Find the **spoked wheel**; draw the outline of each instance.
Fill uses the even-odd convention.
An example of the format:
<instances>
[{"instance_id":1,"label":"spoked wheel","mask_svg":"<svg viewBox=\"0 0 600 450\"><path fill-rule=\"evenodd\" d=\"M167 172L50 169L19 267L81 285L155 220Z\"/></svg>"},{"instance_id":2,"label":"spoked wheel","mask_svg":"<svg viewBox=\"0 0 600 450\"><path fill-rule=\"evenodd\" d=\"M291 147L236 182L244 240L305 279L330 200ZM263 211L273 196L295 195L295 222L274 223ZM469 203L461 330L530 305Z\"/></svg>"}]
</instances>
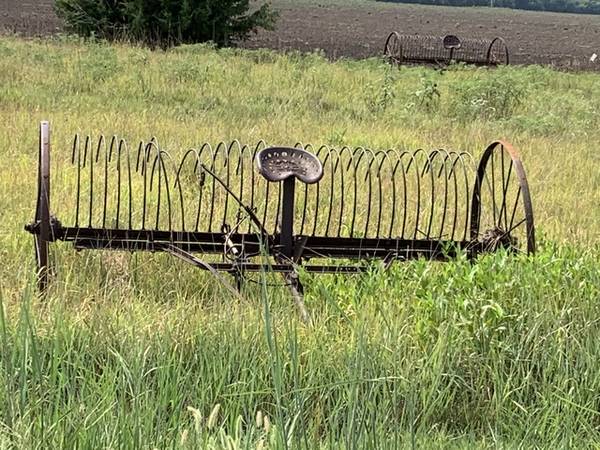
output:
<instances>
[{"instance_id":1,"label":"spoked wheel","mask_svg":"<svg viewBox=\"0 0 600 450\"><path fill-rule=\"evenodd\" d=\"M392 32L388 37L385 44L384 51L384 56L390 63L397 64L401 63L402 57L402 48L399 34L396 32Z\"/></svg>"},{"instance_id":2,"label":"spoked wheel","mask_svg":"<svg viewBox=\"0 0 600 450\"><path fill-rule=\"evenodd\" d=\"M41 291L45 290L48 284L49 262L50 220L50 149L49 122L42 122L40 126L38 174L38 192L35 216L33 226L34 230L35 252L38 274L38 284Z\"/></svg>"},{"instance_id":3,"label":"spoked wheel","mask_svg":"<svg viewBox=\"0 0 600 450\"><path fill-rule=\"evenodd\" d=\"M497 141L491 144L485 151L480 161L473 192L471 214L471 241L481 243L484 251L494 251L500 248L505 248L511 251L530 254L535 253L535 235L533 209L526 175L518 153L511 145L501 141Z\"/></svg>"}]
</instances>

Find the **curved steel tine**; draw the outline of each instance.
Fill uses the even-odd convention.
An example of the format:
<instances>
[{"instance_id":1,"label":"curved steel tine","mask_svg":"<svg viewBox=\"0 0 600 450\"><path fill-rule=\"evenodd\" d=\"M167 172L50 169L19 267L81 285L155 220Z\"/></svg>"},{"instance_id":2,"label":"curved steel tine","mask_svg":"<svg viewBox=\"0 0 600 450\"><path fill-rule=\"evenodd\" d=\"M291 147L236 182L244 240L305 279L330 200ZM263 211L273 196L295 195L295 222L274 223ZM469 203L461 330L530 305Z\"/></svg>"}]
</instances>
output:
<instances>
[{"instance_id":1,"label":"curved steel tine","mask_svg":"<svg viewBox=\"0 0 600 450\"><path fill-rule=\"evenodd\" d=\"M74 136L72 149L71 158L71 164L74 165L75 163L75 161L76 149L79 144L79 135L77 132Z\"/></svg>"},{"instance_id":2,"label":"curved steel tine","mask_svg":"<svg viewBox=\"0 0 600 450\"><path fill-rule=\"evenodd\" d=\"M354 237L355 224L356 220L356 216L358 200L358 168L362 159L368 150L363 147L358 147L353 150L350 162L349 164L352 164L353 168L354 199L353 203L351 224L350 227L350 237ZM357 152L359 154L357 157Z\"/></svg>"},{"instance_id":3,"label":"curved steel tine","mask_svg":"<svg viewBox=\"0 0 600 450\"><path fill-rule=\"evenodd\" d=\"M170 189L167 170L166 169L164 161L164 157L168 157L172 164L174 165L169 153L159 147L155 138L147 144L151 147L148 156L153 148L156 153L152 165L150 180L150 192L153 192L154 180L154 176L157 165L158 167L158 181L157 200L155 226L155 230L160 230L160 215L162 204L162 197L163 183L167 198L168 216L168 231L173 232L172 223L172 209Z\"/></svg>"},{"instance_id":4,"label":"curved steel tine","mask_svg":"<svg viewBox=\"0 0 600 450\"><path fill-rule=\"evenodd\" d=\"M327 146L327 153L322 164L325 165L329 159L330 163L329 162L331 172L330 181L329 204L325 232L325 236L329 236L329 231L331 220L333 213L333 204L335 191L334 190L335 171L334 166L333 155L336 154L336 150Z\"/></svg>"},{"instance_id":5,"label":"curved steel tine","mask_svg":"<svg viewBox=\"0 0 600 450\"><path fill-rule=\"evenodd\" d=\"M106 145L104 145L104 156L105 154L104 163L104 188L103 197L102 220L102 229L106 228L107 205L108 197L108 167L109 159L112 154L113 150L117 137L113 135L110 142L109 150L106 149ZM99 156L99 152L100 148L98 148L96 155L96 163L98 162Z\"/></svg>"},{"instance_id":6,"label":"curved steel tine","mask_svg":"<svg viewBox=\"0 0 600 450\"><path fill-rule=\"evenodd\" d=\"M161 201L161 192L162 176L162 172L159 159L160 159L160 150L156 147L156 154L153 161L150 176L149 192L153 192L155 170L157 165L159 166L158 175L158 191L157 195L156 218L154 230L159 230L159 224ZM151 140L148 145L152 146L151 149L155 147L153 142Z\"/></svg>"},{"instance_id":7,"label":"curved steel tine","mask_svg":"<svg viewBox=\"0 0 600 450\"><path fill-rule=\"evenodd\" d=\"M367 211L366 215L365 226L363 234L364 238L368 237L368 231L370 222L372 205L372 172L371 167L376 159L376 153L369 148L365 148L364 152L369 155L370 159L367 161L364 179L362 183L368 183Z\"/></svg>"},{"instance_id":8,"label":"curved steel tine","mask_svg":"<svg viewBox=\"0 0 600 450\"><path fill-rule=\"evenodd\" d=\"M471 155L466 154L469 157L465 157L465 152L460 152L460 159L461 165L463 169L463 173L465 185L466 204L466 208L464 224L463 236L462 240L465 241L467 240L467 235L470 230L470 221L471 213L470 209L471 205L469 198L471 195L471 187L469 181L469 171L467 168L465 162L467 158L472 165L473 161Z\"/></svg>"},{"instance_id":9,"label":"curved steel tine","mask_svg":"<svg viewBox=\"0 0 600 450\"><path fill-rule=\"evenodd\" d=\"M192 148L187 150L182 158L175 174L175 178L174 187L178 188L180 201L180 206L182 214L181 225L182 231L186 232L185 217L185 211L183 190L181 184L181 172L187 159L191 154L196 156L193 172L195 174L197 174L198 178L200 191L202 190L202 186L198 172L198 168L200 163L200 159L197 149ZM199 204L198 213L196 219L195 227L194 231L198 231L199 212L200 206ZM199 194L201 200L201 191Z\"/></svg>"},{"instance_id":10,"label":"curved steel tine","mask_svg":"<svg viewBox=\"0 0 600 450\"><path fill-rule=\"evenodd\" d=\"M142 169L142 176L143 174L144 166L144 162L145 156L140 160L140 155L142 154L142 150L143 148L145 152L145 145L143 141L140 141L138 147L136 161L136 165L135 169L136 173L140 170L140 163L141 161L142 166L141 171Z\"/></svg>"},{"instance_id":11,"label":"curved steel tine","mask_svg":"<svg viewBox=\"0 0 600 450\"><path fill-rule=\"evenodd\" d=\"M339 151L337 149L333 148L331 149L335 151L336 155L336 162L334 168L333 166L333 171L336 172L337 172L341 159L341 151L345 148L347 147L343 146Z\"/></svg>"},{"instance_id":12,"label":"curved steel tine","mask_svg":"<svg viewBox=\"0 0 600 450\"><path fill-rule=\"evenodd\" d=\"M413 171L415 175L417 186L417 191L416 212L414 230L413 239L417 239L417 235L419 231L420 216L421 210L421 182L420 184L421 177L419 173L418 161L417 160L417 155L421 153L426 154L426 152L422 149L418 149L410 154L411 158L407 167L407 172L414 161L415 168Z\"/></svg>"},{"instance_id":13,"label":"curved steel tine","mask_svg":"<svg viewBox=\"0 0 600 450\"><path fill-rule=\"evenodd\" d=\"M342 161L345 154L352 152L348 146L343 146L338 153L338 159L335 168L335 172L339 171L340 175L341 190L340 203L340 209L338 225L337 237L341 237L341 231L343 223L345 204L346 189L345 186L345 169L344 165Z\"/></svg>"},{"instance_id":14,"label":"curved steel tine","mask_svg":"<svg viewBox=\"0 0 600 450\"><path fill-rule=\"evenodd\" d=\"M397 159L398 155L396 151L392 149L389 149L383 153L385 153L378 168L378 175L381 179L381 171L384 164L387 160L391 171L390 174L390 181L392 185L391 213L389 229L388 230L388 238L391 239L392 237L394 222L395 222L396 206L397 201L396 196L396 180L394 175L395 171L392 161L391 155ZM381 222L381 210L383 209L383 205L381 195L381 180L380 183L380 211L379 215L380 217L379 221ZM380 234L380 227L378 226L377 236L381 235Z\"/></svg>"},{"instance_id":15,"label":"curved steel tine","mask_svg":"<svg viewBox=\"0 0 600 450\"><path fill-rule=\"evenodd\" d=\"M456 227L458 219L459 209L459 205L458 201L459 197L458 184L458 180L456 170L456 166L460 158L460 154L450 150L449 154L451 158L451 167L450 167L448 179L452 176L453 177L454 203L453 207L454 213L452 221L452 227L450 235L450 238L453 242L455 239ZM468 198L468 193L466 193L464 198Z\"/></svg>"},{"instance_id":16,"label":"curved steel tine","mask_svg":"<svg viewBox=\"0 0 600 450\"><path fill-rule=\"evenodd\" d=\"M88 227L92 229L93 215L93 207L94 177L94 158L93 151L90 147L90 159L89 163L90 175L90 189L89 204ZM98 155L100 147L105 143L105 139L104 135L100 135L98 142L96 155Z\"/></svg>"},{"instance_id":17,"label":"curved steel tine","mask_svg":"<svg viewBox=\"0 0 600 450\"><path fill-rule=\"evenodd\" d=\"M129 229L132 229L133 202L132 199L133 195L132 190L131 165L129 148L126 141L122 138L119 143L118 151L119 169L118 167L119 186L121 182L121 171L120 167L121 163L121 156L124 149L126 157L128 186L128 204L129 202L128 219ZM119 189L119 199L117 203L117 211L116 228L119 228L120 195L120 187Z\"/></svg>"},{"instance_id":18,"label":"curved steel tine","mask_svg":"<svg viewBox=\"0 0 600 450\"><path fill-rule=\"evenodd\" d=\"M375 153L366 147L365 151L370 157L366 170L365 178L364 182L368 181L367 211L366 215L365 226L363 234L364 239L368 237L368 233L371 215L372 203L372 176L371 167L376 157Z\"/></svg>"},{"instance_id":19,"label":"curved steel tine","mask_svg":"<svg viewBox=\"0 0 600 450\"><path fill-rule=\"evenodd\" d=\"M166 194L167 199L168 215L168 232L173 233L173 228L172 224L173 220L173 215L171 197L170 189L169 184L168 173L165 166L164 157L168 158L171 163L171 167L175 166L174 165L173 160L169 153L164 150L158 149L159 158L163 173L164 173L164 183ZM159 229L158 214L157 212L157 217L156 228ZM160 189L160 183L159 185L159 191ZM160 206L160 200L159 202L159 208ZM171 240L173 237L171 234Z\"/></svg>"},{"instance_id":20,"label":"curved steel tine","mask_svg":"<svg viewBox=\"0 0 600 450\"><path fill-rule=\"evenodd\" d=\"M299 235L304 235L304 232L306 223L306 219L308 211L309 201L309 194L308 196L309 189L314 190L314 188L309 186L308 184L304 183L303 196L302 200L296 203L296 204L301 206L302 212L301 217L300 228L298 232ZM302 143L296 143L295 146L296 148L300 148L308 151L308 149L313 147L309 145L306 147L303 146Z\"/></svg>"},{"instance_id":21,"label":"curved steel tine","mask_svg":"<svg viewBox=\"0 0 600 450\"><path fill-rule=\"evenodd\" d=\"M446 167L447 162L450 157L450 153L447 150L443 149L438 149L437 151L442 154L444 155L444 157L443 162L438 171L437 178L441 177L442 172L447 176L448 176L447 165Z\"/></svg>"},{"instance_id":22,"label":"curved steel tine","mask_svg":"<svg viewBox=\"0 0 600 450\"><path fill-rule=\"evenodd\" d=\"M251 178L251 187L250 206L255 212L257 209L255 202L255 188L256 184L255 177L255 170L253 170L253 166L256 156L258 152L266 147L266 142L261 140L255 147L250 161L251 169L250 168ZM249 222L248 227L248 232L251 233L251 225ZM265 226L265 222L263 220L262 224L263 228Z\"/></svg>"},{"instance_id":23,"label":"curved steel tine","mask_svg":"<svg viewBox=\"0 0 600 450\"><path fill-rule=\"evenodd\" d=\"M431 231L434 217L436 200L435 178L434 169L429 170L431 183L431 198L430 200L431 204L430 215L427 227L426 239L431 239ZM433 161L439 153L438 151L434 151L429 153L426 163L431 168Z\"/></svg>"},{"instance_id":24,"label":"curved steel tine","mask_svg":"<svg viewBox=\"0 0 600 450\"><path fill-rule=\"evenodd\" d=\"M383 163L387 158L389 152L381 150L376 152L374 161L381 157L381 161L376 167L376 177L378 185L378 214L376 230L375 236L380 237L381 226L382 222L383 196L383 189L382 185L381 168ZM394 188L391 189L394 191Z\"/></svg>"},{"instance_id":25,"label":"curved steel tine","mask_svg":"<svg viewBox=\"0 0 600 450\"><path fill-rule=\"evenodd\" d=\"M208 153L208 157L212 164L213 153L214 153L211 145L208 143L204 143L198 151L198 158L196 164L194 168L194 172L198 171L198 177L200 189L198 200L198 207L196 219L195 231L198 231L200 224L202 201L204 191L204 187L206 184L206 174L208 173L205 169L201 161L203 154ZM210 231L210 224L208 224L206 229ZM211 189L214 189L214 183L213 181ZM214 195L212 190L210 196Z\"/></svg>"},{"instance_id":26,"label":"curved steel tine","mask_svg":"<svg viewBox=\"0 0 600 450\"><path fill-rule=\"evenodd\" d=\"M152 136L149 141L150 144L152 144L153 148L157 149L157 151L158 151L160 147L158 143L158 138L157 140L156 136ZM147 162L150 162L151 155L149 152L146 156L147 158Z\"/></svg>"},{"instance_id":27,"label":"curved steel tine","mask_svg":"<svg viewBox=\"0 0 600 450\"><path fill-rule=\"evenodd\" d=\"M82 167L81 156L81 144L80 139L78 134L76 134L73 142L72 163L73 165L75 161L75 150L77 147L77 166L76 205L75 218L74 225L77 229L79 226L79 216L81 196L81 171Z\"/></svg>"},{"instance_id":28,"label":"curved steel tine","mask_svg":"<svg viewBox=\"0 0 600 450\"><path fill-rule=\"evenodd\" d=\"M395 181L397 168L400 167L402 176L403 184L403 214L402 227L400 235L400 238L404 239L405 235L406 225L408 213L408 187L406 175L407 175L405 166L404 168L403 158L408 155L410 158L410 152L404 151L397 155L397 160L396 164L393 169L392 173L392 177Z\"/></svg>"},{"instance_id":29,"label":"curved steel tine","mask_svg":"<svg viewBox=\"0 0 600 450\"><path fill-rule=\"evenodd\" d=\"M315 211L313 221L313 229L312 234L314 237L317 233L317 229L319 213L319 205L321 194L320 196L321 183L316 183L316 198ZM326 145L322 145L314 154L321 160L323 165L326 163L326 159L322 158L321 154L324 150L328 156L330 153L330 148Z\"/></svg>"},{"instance_id":30,"label":"curved steel tine","mask_svg":"<svg viewBox=\"0 0 600 450\"><path fill-rule=\"evenodd\" d=\"M88 134L86 137L84 148L83 164L82 167L85 168L87 163L87 161L88 147L91 146L91 138ZM92 149L88 150L91 151L91 150Z\"/></svg>"},{"instance_id":31,"label":"curved steel tine","mask_svg":"<svg viewBox=\"0 0 600 450\"><path fill-rule=\"evenodd\" d=\"M141 172L143 179L143 189L142 212L142 216L141 229L145 231L146 222L147 200L148 193L147 180L147 171L148 173L147 164L147 155L150 151L152 147L152 143L144 144L142 140L138 148L138 164L140 161L139 157L141 153L140 150L143 145L144 151L143 155L141 159ZM136 169L137 171L137 164Z\"/></svg>"},{"instance_id":32,"label":"curved steel tine","mask_svg":"<svg viewBox=\"0 0 600 450\"><path fill-rule=\"evenodd\" d=\"M93 154L91 137L88 135L85 142L84 151L83 168L86 168L86 164L90 165L90 171L91 175L90 180L90 192L88 208L88 212L89 218L88 227L91 227L91 213L93 193ZM87 158L88 152L90 155L90 162L88 163Z\"/></svg>"},{"instance_id":33,"label":"curved steel tine","mask_svg":"<svg viewBox=\"0 0 600 450\"><path fill-rule=\"evenodd\" d=\"M446 219L448 203L448 178L447 174L448 170L448 165L447 163L450 156L446 150L442 149L438 149L439 154L445 155L442 161L442 166L438 172L436 180L440 180L442 172L444 172L444 178L443 176L444 184L444 201L442 209L442 215L439 234L436 239L443 239L444 235L444 227Z\"/></svg>"},{"instance_id":34,"label":"curved steel tine","mask_svg":"<svg viewBox=\"0 0 600 450\"><path fill-rule=\"evenodd\" d=\"M231 178L230 174L231 170L231 153L234 146L237 142L238 156L238 165L239 167L240 155L240 145L239 141L235 140L230 143L227 149L226 153L226 157L224 160L224 166L226 169L226 181L227 185L231 188ZM227 222L227 215L229 203L229 195L227 191L224 206L223 217L221 229Z\"/></svg>"},{"instance_id":35,"label":"curved steel tine","mask_svg":"<svg viewBox=\"0 0 600 450\"><path fill-rule=\"evenodd\" d=\"M239 157L236 172L236 177L239 182L239 197L242 204L244 201L245 192L244 188L245 182L245 177L246 177L244 168L246 164L246 153L250 153L250 164L252 164L251 153L250 148L246 145L242 145L244 146L239 147ZM242 218L241 216L242 210L241 206L238 203L237 214L237 222L241 222ZM249 167L250 171L252 171L252 167Z\"/></svg>"},{"instance_id":36,"label":"curved steel tine","mask_svg":"<svg viewBox=\"0 0 600 450\"><path fill-rule=\"evenodd\" d=\"M214 231L213 221L215 204L216 190L215 182L215 178L213 176L212 185L211 206L209 216L209 230ZM216 169L216 160L222 148L225 153L226 145L224 142L220 142L216 146L212 155L212 161L210 169L211 172L215 173ZM226 196L230 193L226 192ZM218 227L219 232L221 227Z\"/></svg>"},{"instance_id":37,"label":"curved steel tine","mask_svg":"<svg viewBox=\"0 0 600 450\"><path fill-rule=\"evenodd\" d=\"M424 178L425 172L418 164L418 155L422 155L425 160L424 164L429 165L430 153L421 148L414 151L415 159L415 168L417 177ZM419 229L419 226L415 231L415 240L419 232L428 238L431 232L431 220L434 212L430 212L429 219L428 223L425 224L427 228L427 232L425 233ZM431 186L430 195L428 199L433 206L435 199L435 185L433 179L433 170L430 177L431 181ZM419 209L422 209L421 198L420 191L418 205ZM420 213L419 215L419 221L421 220Z\"/></svg>"},{"instance_id":38,"label":"curved steel tine","mask_svg":"<svg viewBox=\"0 0 600 450\"><path fill-rule=\"evenodd\" d=\"M459 152L459 156L460 155L462 160L465 161L469 160L468 161L468 163L471 164L472 167L474 167L475 163L475 161L473 157L473 155L468 152L464 151Z\"/></svg>"},{"instance_id":39,"label":"curved steel tine","mask_svg":"<svg viewBox=\"0 0 600 450\"><path fill-rule=\"evenodd\" d=\"M449 240L454 241L454 237L456 221L458 210L457 198L458 194L457 189L457 179L455 169L456 152L450 150L445 152L447 155L444 160L444 169L445 185L448 189L448 196L445 202L449 202L450 196L452 192L454 201L451 205L446 207L452 209L453 218L450 223L452 227L449 233L445 233L444 236L448 236ZM443 221L442 231L446 229L446 225ZM453 184L450 184L451 176L453 179ZM447 214L449 210L444 213ZM441 176L441 171L439 177Z\"/></svg>"},{"instance_id":40,"label":"curved steel tine","mask_svg":"<svg viewBox=\"0 0 600 450\"><path fill-rule=\"evenodd\" d=\"M307 144L306 145L301 142L295 142L297 143L293 146L296 148L300 148L303 149L312 153L315 153L313 147L313 145L309 143Z\"/></svg>"},{"instance_id":41,"label":"curved steel tine","mask_svg":"<svg viewBox=\"0 0 600 450\"><path fill-rule=\"evenodd\" d=\"M437 156L439 152L438 150L434 150L427 153L427 159L423 168L421 172L421 177L422 177L431 170L432 170L432 163L436 156Z\"/></svg>"}]
</instances>

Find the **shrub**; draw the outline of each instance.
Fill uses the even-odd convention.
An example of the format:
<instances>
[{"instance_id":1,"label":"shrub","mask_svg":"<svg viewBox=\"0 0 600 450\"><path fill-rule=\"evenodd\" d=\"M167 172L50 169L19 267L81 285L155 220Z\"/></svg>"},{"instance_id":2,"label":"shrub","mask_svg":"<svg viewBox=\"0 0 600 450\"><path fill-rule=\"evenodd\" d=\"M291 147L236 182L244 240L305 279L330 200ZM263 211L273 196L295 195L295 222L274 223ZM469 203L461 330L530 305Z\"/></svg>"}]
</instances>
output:
<instances>
[{"instance_id":1,"label":"shrub","mask_svg":"<svg viewBox=\"0 0 600 450\"><path fill-rule=\"evenodd\" d=\"M472 120L476 118L487 120L505 119L510 117L517 108L522 103L528 92L526 84L509 72L498 71L483 78L475 77L453 86L454 95L450 103L450 116L465 120Z\"/></svg>"},{"instance_id":2,"label":"shrub","mask_svg":"<svg viewBox=\"0 0 600 450\"><path fill-rule=\"evenodd\" d=\"M56 0L56 9L58 16L64 20L67 30L86 37L98 37L109 40L122 39L129 39L151 45L164 47L185 43L195 43L211 41L219 45L226 45L233 41L246 39L250 33L258 28L272 29L277 15L271 8L270 3L264 3L250 12L250 0Z\"/></svg>"}]
</instances>

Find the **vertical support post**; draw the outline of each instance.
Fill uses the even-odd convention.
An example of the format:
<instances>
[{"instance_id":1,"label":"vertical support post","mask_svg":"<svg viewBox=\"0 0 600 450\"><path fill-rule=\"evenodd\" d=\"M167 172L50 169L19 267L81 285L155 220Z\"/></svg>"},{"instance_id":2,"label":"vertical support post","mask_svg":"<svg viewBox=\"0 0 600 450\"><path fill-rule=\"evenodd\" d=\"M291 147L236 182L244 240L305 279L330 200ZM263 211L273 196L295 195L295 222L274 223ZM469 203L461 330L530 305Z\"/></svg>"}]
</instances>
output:
<instances>
[{"instance_id":1,"label":"vertical support post","mask_svg":"<svg viewBox=\"0 0 600 450\"><path fill-rule=\"evenodd\" d=\"M38 203L36 218L39 222L39 233L36 238L37 243L36 248L38 260L38 285L41 292L45 291L48 283L48 244L50 240L50 129L49 122L43 121L40 125L39 148Z\"/></svg>"},{"instance_id":2,"label":"vertical support post","mask_svg":"<svg viewBox=\"0 0 600 450\"><path fill-rule=\"evenodd\" d=\"M281 217L281 225L280 244L282 248L282 253L286 258L293 259L294 255L293 226L294 220L295 198L295 176L290 176L283 181L283 195ZM310 315L304 303L303 296L303 287L300 281L297 273L294 271L289 273L284 274L284 278L287 280L293 297L300 314L301 320L305 323L310 323Z\"/></svg>"},{"instance_id":3,"label":"vertical support post","mask_svg":"<svg viewBox=\"0 0 600 450\"><path fill-rule=\"evenodd\" d=\"M295 201L295 176L290 176L283 181L283 196L281 218L281 225L280 244L282 247L282 253L288 258L292 258L294 253L293 236L293 229Z\"/></svg>"}]
</instances>

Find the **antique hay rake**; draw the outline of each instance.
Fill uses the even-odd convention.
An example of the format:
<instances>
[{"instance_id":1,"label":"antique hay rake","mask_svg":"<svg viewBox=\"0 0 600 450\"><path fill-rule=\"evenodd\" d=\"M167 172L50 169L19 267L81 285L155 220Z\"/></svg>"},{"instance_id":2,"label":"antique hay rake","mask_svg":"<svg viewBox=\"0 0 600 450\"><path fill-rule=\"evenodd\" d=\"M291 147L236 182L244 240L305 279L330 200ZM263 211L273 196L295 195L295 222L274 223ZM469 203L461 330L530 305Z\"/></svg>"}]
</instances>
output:
<instances>
[{"instance_id":1,"label":"antique hay rake","mask_svg":"<svg viewBox=\"0 0 600 450\"><path fill-rule=\"evenodd\" d=\"M468 64L493 66L503 64L509 64L509 51L505 41L500 36L491 40L481 39L465 39L452 35L442 37L427 35L402 35L393 31L387 38L384 49L384 55L392 64L429 64L446 65L452 62L463 62Z\"/></svg>"},{"instance_id":2,"label":"antique hay rake","mask_svg":"<svg viewBox=\"0 0 600 450\"><path fill-rule=\"evenodd\" d=\"M477 165L468 153L442 150L386 151L344 147L340 149L297 144L294 148L268 147L263 141L252 147L236 142L187 150L177 162L153 139L132 149L122 138L75 137L67 167L60 173L63 183L71 183L73 198L69 225L52 214L50 182L50 131L48 122L42 122L40 130L38 192L34 222L25 227L34 237L40 289L46 289L49 276L49 243L57 241L71 242L77 249L94 249L165 252L216 275L221 271L234 276L239 288L248 273L265 270L283 273L295 297L301 297L302 287L296 274L299 267L310 273L356 273L369 267L367 260L381 260L386 266L394 261L421 258L445 261L461 253L471 257L500 249L531 254L535 249L533 213L527 179L517 151L506 142L496 141L487 147Z\"/></svg>"}]
</instances>

